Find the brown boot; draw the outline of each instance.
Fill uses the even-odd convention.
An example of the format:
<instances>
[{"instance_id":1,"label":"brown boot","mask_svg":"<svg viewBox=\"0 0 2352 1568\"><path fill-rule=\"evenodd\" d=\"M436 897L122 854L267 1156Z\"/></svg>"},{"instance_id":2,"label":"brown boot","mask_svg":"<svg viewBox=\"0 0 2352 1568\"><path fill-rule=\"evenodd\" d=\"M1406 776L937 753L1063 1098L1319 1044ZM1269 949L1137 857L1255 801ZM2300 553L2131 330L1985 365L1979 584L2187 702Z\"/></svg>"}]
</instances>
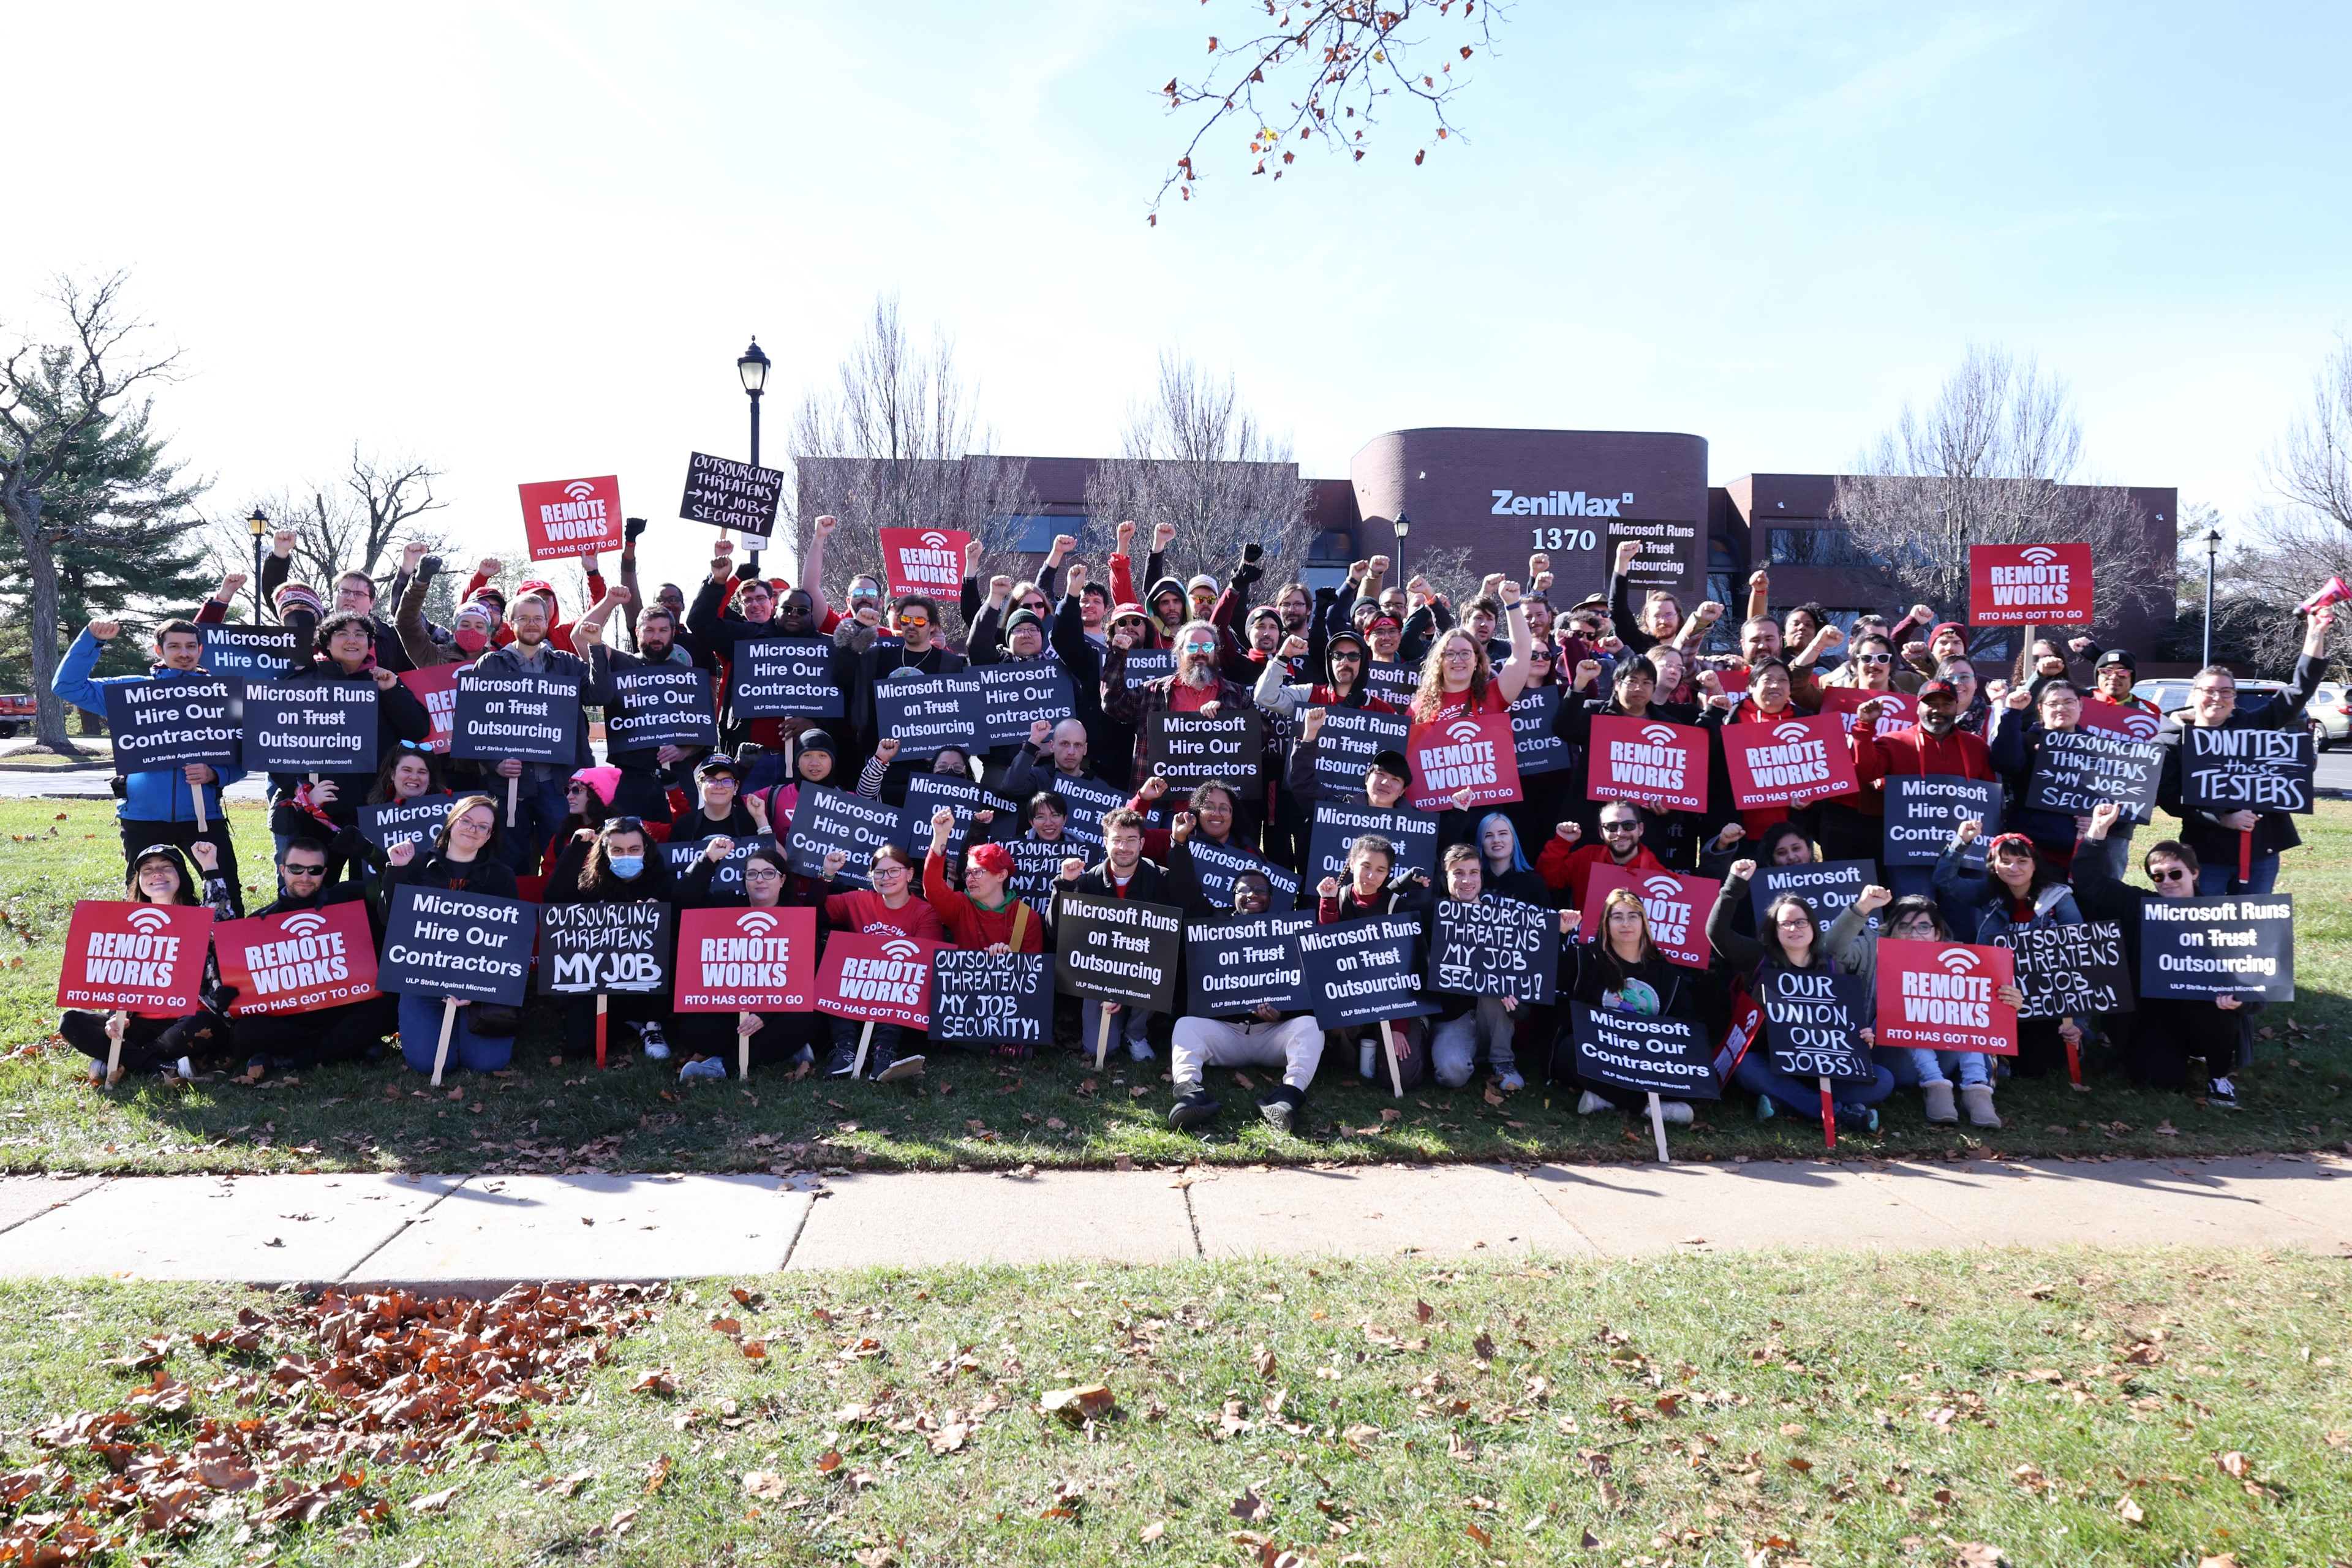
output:
<instances>
[{"instance_id":1,"label":"brown boot","mask_svg":"<svg viewBox=\"0 0 2352 1568\"><path fill-rule=\"evenodd\" d=\"M1953 1087L1949 1081L1923 1082L1920 1086L1927 1122L1935 1125L1956 1125L1958 1121Z\"/></svg>"},{"instance_id":2,"label":"brown boot","mask_svg":"<svg viewBox=\"0 0 2352 1568\"><path fill-rule=\"evenodd\" d=\"M1990 1084L1964 1085L1959 1091L1959 1098L1972 1126L1997 1129L2003 1125L1994 1109L1992 1089Z\"/></svg>"}]
</instances>

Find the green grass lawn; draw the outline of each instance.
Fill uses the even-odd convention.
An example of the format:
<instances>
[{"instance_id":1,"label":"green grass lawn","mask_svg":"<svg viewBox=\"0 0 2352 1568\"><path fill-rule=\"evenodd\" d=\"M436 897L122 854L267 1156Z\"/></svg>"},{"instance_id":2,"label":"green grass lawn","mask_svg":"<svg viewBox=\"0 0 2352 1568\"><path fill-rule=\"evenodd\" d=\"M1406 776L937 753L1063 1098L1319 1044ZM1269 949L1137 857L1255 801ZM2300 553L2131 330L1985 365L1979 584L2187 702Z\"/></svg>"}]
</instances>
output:
<instances>
[{"instance_id":1,"label":"green grass lawn","mask_svg":"<svg viewBox=\"0 0 2352 1568\"><path fill-rule=\"evenodd\" d=\"M59 943L76 898L121 895L121 864L110 802L0 801L0 1169L130 1172L327 1169L745 1171L788 1165L932 1168L1134 1163L1646 1158L1648 1135L1616 1116L1575 1117L1572 1096L1537 1087L1495 1105L1478 1089L1419 1091L1396 1103L1382 1089L1318 1086L1308 1105L1308 1137L1276 1136L1251 1114L1247 1092L1216 1085L1230 1109L1206 1142L1169 1131L1162 1068L1138 1074L1118 1060L1103 1074L1060 1052L1013 1066L968 1057L937 1056L928 1078L899 1086L849 1085L761 1073L750 1083L680 1087L672 1074L621 1058L603 1074L579 1058L560 1061L560 1021L535 1007L508 1075L486 1079L463 1075L436 1096L397 1063L329 1068L252 1088L217 1076L182 1089L133 1082L102 1094L81 1081L87 1063L54 1039ZM2268 1014L2255 1068L2241 1077L2241 1112L2124 1087L2100 1050L2090 1052L2091 1089L2012 1080L2000 1093L2003 1131L1927 1128L1911 1094L1887 1102L1879 1137L1841 1136L1840 1153L1874 1156L2189 1154L2334 1148L2345 1144L2352 1060L2352 805L2325 802L2281 881L2298 901L2298 1002ZM1820 1131L1783 1121L1759 1125L1728 1104L1675 1135L1679 1156L1700 1160L1819 1154ZM265 879L270 845L260 807L234 811L248 882Z\"/></svg>"},{"instance_id":2,"label":"green grass lawn","mask_svg":"<svg viewBox=\"0 0 2352 1568\"><path fill-rule=\"evenodd\" d=\"M527 1431L456 1443L421 1464L384 1458L285 1467L283 1479L333 1495L308 1526L257 1522L280 1483L197 1495L184 1535L129 1533L111 1563L417 1564L543 1563L1108 1563L1921 1564L2305 1565L2342 1560L2352 1508L2352 1418L2341 1260L2175 1251L1796 1258L1679 1258L1604 1265L1351 1262L882 1272L709 1282L680 1289L552 1403L484 1406ZM253 1349L199 1348L184 1337L294 1308L296 1299L214 1286L0 1283L0 1471L63 1464L79 1492L108 1479L103 1457L50 1423L124 1409L152 1377L138 1343L173 1333L159 1370L184 1390L120 1436L156 1456L304 1443L346 1407L316 1390L273 1400L281 1354L320 1355L310 1334L260 1330ZM1099 1384L1112 1404L1085 1424L1042 1413L1047 1392ZM13 1500L0 1475L0 1540L63 1494ZM666 1373L668 1394L634 1390L647 1373Z\"/></svg>"}]
</instances>

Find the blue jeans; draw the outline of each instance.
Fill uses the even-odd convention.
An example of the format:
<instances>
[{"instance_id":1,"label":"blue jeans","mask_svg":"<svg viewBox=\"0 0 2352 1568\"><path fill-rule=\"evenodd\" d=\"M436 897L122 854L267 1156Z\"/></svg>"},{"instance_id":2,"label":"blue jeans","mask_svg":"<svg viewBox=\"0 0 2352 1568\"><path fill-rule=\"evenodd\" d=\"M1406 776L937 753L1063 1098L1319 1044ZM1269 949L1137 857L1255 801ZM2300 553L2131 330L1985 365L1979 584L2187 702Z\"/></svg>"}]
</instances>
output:
<instances>
[{"instance_id":1,"label":"blue jeans","mask_svg":"<svg viewBox=\"0 0 2352 1568\"><path fill-rule=\"evenodd\" d=\"M413 1071L428 1075L433 1071L445 1005L443 998L404 993L399 997L399 1040L404 1061ZM451 1034L447 1066L482 1073L505 1070L510 1064L514 1037L488 1037L476 1035L468 1025L469 1007L459 1007Z\"/></svg>"},{"instance_id":2,"label":"blue jeans","mask_svg":"<svg viewBox=\"0 0 2352 1568\"><path fill-rule=\"evenodd\" d=\"M526 776L519 781L514 826L505 827L503 809L500 816L507 861L519 876L538 875L543 856L569 814L564 791L566 770L560 770L543 783L535 783L527 775L530 764L526 764ZM489 792L503 805L502 792L494 786ZM505 784L493 776L493 786Z\"/></svg>"},{"instance_id":3,"label":"blue jeans","mask_svg":"<svg viewBox=\"0 0 2352 1568\"><path fill-rule=\"evenodd\" d=\"M1124 1040L1132 1060L1150 1060L1153 1054L1147 1032L1151 1012L1130 1004L1121 1004L1111 1028L1113 1047ZM1083 1037L1082 1052L1091 1063L1101 1026L1101 1003L1093 997L1084 999L1082 1009Z\"/></svg>"},{"instance_id":4,"label":"blue jeans","mask_svg":"<svg viewBox=\"0 0 2352 1568\"><path fill-rule=\"evenodd\" d=\"M1820 1119L1820 1085L1814 1080L1795 1079L1773 1068L1769 1051L1759 1045L1744 1056L1732 1074L1735 1083L1752 1093L1771 1099L1780 1109L1802 1119ZM1876 1067L1874 1081L1832 1082L1832 1096L1840 1110L1873 1106L1891 1096L1895 1088L1895 1075L1884 1067Z\"/></svg>"},{"instance_id":5,"label":"blue jeans","mask_svg":"<svg viewBox=\"0 0 2352 1568\"><path fill-rule=\"evenodd\" d=\"M2274 891L2281 857L2274 855L2255 858L2250 864L2251 879L2242 883L2237 879L2235 861L2221 865L2201 865L2197 880L2197 890L2200 897L2215 897L2250 892L2265 896Z\"/></svg>"},{"instance_id":6,"label":"blue jeans","mask_svg":"<svg viewBox=\"0 0 2352 1568\"><path fill-rule=\"evenodd\" d=\"M1903 1047L1889 1049L1889 1055L1899 1053L1909 1059L1905 1067L1893 1069L1898 1086L1915 1087L1925 1082L1952 1082L1955 1071L1962 1087L1991 1082L1988 1058L1983 1053L1938 1051L1926 1048Z\"/></svg>"}]
</instances>

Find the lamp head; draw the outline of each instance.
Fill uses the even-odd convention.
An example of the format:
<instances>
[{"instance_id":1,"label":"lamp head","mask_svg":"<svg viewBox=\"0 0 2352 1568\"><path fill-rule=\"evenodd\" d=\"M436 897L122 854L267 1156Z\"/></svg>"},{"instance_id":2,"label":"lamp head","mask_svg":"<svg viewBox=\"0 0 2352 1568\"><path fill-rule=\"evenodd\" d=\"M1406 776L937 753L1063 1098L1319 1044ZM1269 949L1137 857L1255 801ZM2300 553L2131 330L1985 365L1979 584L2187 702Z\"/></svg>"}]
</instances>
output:
<instances>
[{"instance_id":1,"label":"lamp head","mask_svg":"<svg viewBox=\"0 0 2352 1568\"><path fill-rule=\"evenodd\" d=\"M247 520L249 531L254 537L258 539L268 531L269 521L263 510L257 505Z\"/></svg>"},{"instance_id":2,"label":"lamp head","mask_svg":"<svg viewBox=\"0 0 2352 1568\"><path fill-rule=\"evenodd\" d=\"M745 391L755 399L763 392L766 375L771 363L769 358L759 346L754 337L746 352L738 361L739 374Z\"/></svg>"},{"instance_id":3,"label":"lamp head","mask_svg":"<svg viewBox=\"0 0 2352 1568\"><path fill-rule=\"evenodd\" d=\"M1402 540L1408 537L1411 526L1409 515L1401 511L1392 523L1392 531L1396 538Z\"/></svg>"}]
</instances>

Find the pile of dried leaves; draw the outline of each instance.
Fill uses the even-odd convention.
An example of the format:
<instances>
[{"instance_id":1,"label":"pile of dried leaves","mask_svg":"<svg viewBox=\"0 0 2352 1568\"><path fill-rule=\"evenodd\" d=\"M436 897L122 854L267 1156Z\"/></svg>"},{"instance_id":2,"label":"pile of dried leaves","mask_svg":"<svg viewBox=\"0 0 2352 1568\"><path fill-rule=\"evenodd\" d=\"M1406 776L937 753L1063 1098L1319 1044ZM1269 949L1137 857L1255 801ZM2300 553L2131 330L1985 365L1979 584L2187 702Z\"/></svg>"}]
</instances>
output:
<instances>
[{"instance_id":1,"label":"pile of dried leaves","mask_svg":"<svg viewBox=\"0 0 2352 1568\"><path fill-rule=\"evenodd\" d=\"M404 1291L289 1300L275 1314L244 1309L235 1328L152 1338L113 1364L152 1375L114 1411L60 1415L28 1435L56 1460L0 1477L0 1563L50 1568L122 1548L131 1531L183 1535L208 1524L239 1521L238 1541L314 1521L340 1499L354 1501L352 1530L362 1531L390 1516L390 1503L365 1492L366 1464L409 1464L436 1470L461 1458L482 1460L532 1425L526 1405L557 1404L635 1325L651 1320L667 1288L605 1285L519 1286L489 1303L461 1297L421 1298ZM192 1385L165 1366L183 1347L223 1355L224 1375ZM94 1455L107 1472L92 1483L77 1478L72 1459ZM236 1411L198 1416L199 1394Z\"/></svg>"}]
</instances>

